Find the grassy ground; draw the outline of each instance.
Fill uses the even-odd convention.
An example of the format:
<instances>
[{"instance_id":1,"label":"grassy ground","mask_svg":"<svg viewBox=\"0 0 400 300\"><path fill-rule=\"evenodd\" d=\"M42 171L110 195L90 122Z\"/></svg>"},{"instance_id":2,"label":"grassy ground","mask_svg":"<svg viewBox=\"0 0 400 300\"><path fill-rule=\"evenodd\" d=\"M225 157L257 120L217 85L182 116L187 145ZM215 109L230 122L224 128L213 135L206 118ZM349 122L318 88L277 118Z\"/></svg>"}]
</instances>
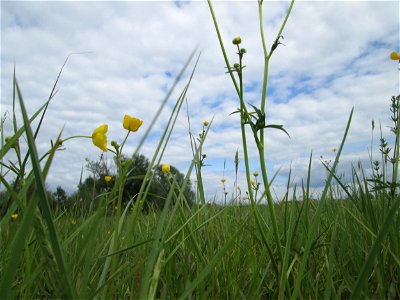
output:
<instances>
[{"instance_id":1,"label":"grassy ground","mask_svg":"<svg viewBox=\"0 0 400 300\"><path fill-rule=\"evenodd\" d=\"M52 142L48 152L39 156L36 147L36 139L49 103L53 99L58 77L48 101L32 116L28 117L15 74L12 120L14 132L1 143L0 158L4 171L0 179L7 192L7 202L2 204L0 214L0 298L30 298L219 299L375 298L400 299L400 200L398 188L398 165L400 149L400 96L392 97L390 109L393 122L394 146L389 145L382 137L380 150L382 162L371 162L372 174L365 175L362 168L353 171L351 184L342 182L335 174L352 120L352 110L334 161L324 164L327 170L326 184L318 200L311 195L310 186L312 171L311 161L303 186L289 188L284 199L273 199L271 192L273 178L267 177L263 130L270 128L286 132L282 125L264 123L269 60L280 44L281 36L293 5L292 1L276 38L268 51L260 23L265 65L260 105L248 111L243 86L245 49L241 47L241 37L235 37L232 42L237 49L237 63L230 65L211 4L208 2L228 72L238 96L240 121L247 187L241 187L247 200L225 199L231 205L221 206L206 203L201 171L206 157L201 152L212 122L206 121L200 134L191 134L193 161L180 183L166 164L161 169L170 187L160 210L145 210L151 185L155 178L154 167L159 167L197 65L197 61L185 87L176 102L146 172L139 192L130 199L123 199L124 186L131 175L132 158L123 159L123 147L131 132L138 131L143 121L129 116L124 117L123 126L127 131L125 140L107 145L107 123L94 130L92 136L63 137L61 132ZM67 209L51 208L46 189L46 178L56 153L71 139L89 138L98 149L112 153L117 173L113 179L104 177L112 186L84 209L78 206ZM177 77L133 154L138 153L164 108L172 92L194 57L194 50ZM251 139L257 146L260 174L250 174L247 147ZM185 193L192 172L197 180L195 199L185 199ZM8 152L13 152L18 159L8 165L3 160ZM15 107L19 103L23 125L18 125ZM6 173L13 173L16 179L10 183ZM262 21L262 1L259 1L259 14ZM28 147L19 147L25 141ZM3 118L1 128L3 136Z\"/></svg>"},{"instance_id":2,"label":"grassy ground","mask_svg":"<svg viewBox=\"0 0 400 300\"><path fill-rule=\"evenodd\" d=\"M313 200L283 202L276 205L281 241L286 260L284 269L273 238L269 213L266 206L258 206L259 211L265 222L266 244L258 229L251 206L247 205L222 207L215 205L187 208L178 208L166 212L169 219L161 234L162 242L156 247L154 239L162 212L156 211L141 214L132 228L129 224L130 212L126 215L119 234L117 253L107 253L114 233L115 217L100 212L99 208L85 216L80 216L79 212L59 212L54 217L54 223L60 239L68 269L68 276L77 296L85 298L140 298L140 292L144 285L145 273L154 251L157 255L151 271L149 291L152 297L172 299L189 297L203 299L268 299L291 295L298 276L301 262L304 258L304 247L309 237L310 227L318 207L322 207L302 281L299 294L307 298L349 298L353 292L365 263L388 214L387 202L382 199L362 199L357 197L356 201L328 199L325 203ZM64 294L65 289L60 281L59 272L51 247L45 238L46 230L39 224L45 221L38 217L26 240L20 263L16 266L16 276L12 279L11 298L53 298ZM399 218L398 211L379 246L367 278L362 285L361 296L369 298L395 298L399 296L400 257ZM7 262L7 247L11 245L21 223L18 219L10 223L1 233L0 261ZM110 257L110 267L102 279L104 267ZM285 287L280 287L282 280L279 276L284 271ZM7 276L2 263L1 277ZM372 211L365 210L367 205L372 205Z\"/></svg>"}]
</instances>

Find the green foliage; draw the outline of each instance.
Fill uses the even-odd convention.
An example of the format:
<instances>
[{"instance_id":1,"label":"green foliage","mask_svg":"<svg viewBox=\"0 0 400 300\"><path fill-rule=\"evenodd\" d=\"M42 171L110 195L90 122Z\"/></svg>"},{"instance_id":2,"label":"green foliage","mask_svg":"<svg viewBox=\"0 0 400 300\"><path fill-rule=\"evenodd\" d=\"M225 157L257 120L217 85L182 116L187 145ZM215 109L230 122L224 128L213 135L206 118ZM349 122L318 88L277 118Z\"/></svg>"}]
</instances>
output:
<instances>
[{"instance_id":1,"label":"green foliage","mask_svg":"<svg viewBox=\"0 0 400 300\"><path fill-rule=\"evenodd\" d=\"M52 160L65 141L72 138L92 138L86 136L61 139L62 130L45 155L38 157L35 140L57 83L58 77L48 101L29 120L19 87L14 75L13 135L7 139L0 150L0 160L10 151L16 152L17 163L3 164L0 179L7 192L0 192L0 283L0 298L34 298L223 299L242 299L353 298L400 299L400 197L398 191L398 166L400 147L400 96L392 97L390 109L395 141L393 146L380 134L382 162L371 161L372 175L366 175L361 164L353 170L351 183L346 183L337 172L340 158L352 120L352 110L333 164L323 162L328 174L321 197L314 199L310 190L312 171L312 154L310 158L306 183L292 189L289 173L286 193L282 199L272 199L270 187L276 175L268 182L264 153L264 129L271 128L285 131L281 125L265 125L265 101L269 59L281 43L282 33L294 2L292 0L280 30L268 54L262 27L260 26L265 62L264 80L260 109L253 105L254 113L249 114L245 104L242 84L244 48L239 48L242 40L239 36L232 41L238 48L239 62L230 68L211 3L209 5L228 70L239 97L239 107L247 184L247 202L233 198L228 205L206 204L202 183L201 169L207 156L201 150L211 124L206 121L197 141L190 131L193 159L185 175L172 166L163 171L160 164L194 73L195 66L187 83L176 102L152 158L139 154L139 150L193 56L192 52L131 158L121 154L129 133L121 144L112 142L115 168L111 168L104 160L86 162L91 176L80 182L78 192L69 199L61 186L51 193L46 190L45 184ZM263 190L256 171L250 181L245 124L251 127L259 153ZM193 194L189 179L195 167L199 194ZM24 126L18 127L15 115L16 102L21 108ZM7 173L15 174L15 180L10 184L6 178ZM41 115L37 128L32 128L32 120ZM239 156L236 150L235 166L238 173ZM262 25L262 0L259 4L260 21ZM19 147L23 139L28 147ZM26 167L29 160L33 170ZM267 205L259 203L266 198ZM113 177L106 181L105 175Z\"/></svg>"},{"instance_id":2,"label":"green foliage","mask_svg":"<svg viewBox=\"0 0 400 300\"><path fill-rule=\"evenodd\" d=\"M67 195L65 191L61 186L57 186L56 191L51 195L54 197L54 201L58 203L65 203L67 200Z\"/></svg>"},{"instance_id":3,"label":"green foliage","mask_svg":"<svg viewBox=\"0 0 400 300\"><path fill-rule=\"evenodd\" d=\"M88 161L86 166L88 170L92 170L92 176L87 177L79 186L76 194L71 197L71 201L78 200L87 203L100 196L110 190L115 183L115 175L110 173L110 168L104 163L100 162ZM123 188L122 198L122 202L125 206L132 198L135 203L138 194L143 183L144 178L150 166L150 162L148 158L141 154L135 154L130 160L125 157L121 157L121 162L127 169L129 175ZM161 165L154 167L152 171L155 176L151 183L148 196L145 205L145 209L149 210L149 207L162 208L170 190L170 184L167 176L161 170ZM183 185L184 179L184 175L175 167L171 165L171 174L175 176L179 187ZM194 194L190 182L184 194L185 198L189 204L193 204ZM107 182L103 179L107 175L112 175L111 181Z\"/></svg>"}]
</instances>

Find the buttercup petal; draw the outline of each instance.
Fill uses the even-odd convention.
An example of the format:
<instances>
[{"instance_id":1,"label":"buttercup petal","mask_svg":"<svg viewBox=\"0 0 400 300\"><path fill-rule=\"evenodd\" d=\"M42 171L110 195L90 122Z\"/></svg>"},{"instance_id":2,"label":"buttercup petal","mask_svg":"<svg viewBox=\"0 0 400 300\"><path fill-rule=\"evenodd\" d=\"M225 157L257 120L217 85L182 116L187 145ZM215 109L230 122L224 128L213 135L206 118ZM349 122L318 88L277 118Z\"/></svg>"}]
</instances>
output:
<instances>
[{"instance_id":1,"label":"buttercup petal","mask_svg":"<svg viewBox=\"0 0 400 300\"><path fill-rule=\"evenodd\" d=\"M123 127L127 130L135 132L140 128L143 122L143 121L137 118L132 117L128 115L125 115L124 118L123 123Z\"/></svg>"},{"instance_id":2,"label":"buttercup petal","mask_svg":"<svg viewBox=\"0 0 400 300\"><path fill-rule=\"evenodd\" d=\"M106 134L108 130L108 125L106 124L102 124L104 125L101 125L93 131L92 136L92 140L93 144L105 152L107 152L107 139Z\"/></svg>"},{"instance_id":3,"label":"buttercup petal","mask_svg":"<svg viewBox=\"0 0 400 300\"><path fill-rule=\"evenodd\" d=\"M400 60L400 54L396 52L392 52L390 55L390 58L393 60Z\"/></svg>"}]
</instances>

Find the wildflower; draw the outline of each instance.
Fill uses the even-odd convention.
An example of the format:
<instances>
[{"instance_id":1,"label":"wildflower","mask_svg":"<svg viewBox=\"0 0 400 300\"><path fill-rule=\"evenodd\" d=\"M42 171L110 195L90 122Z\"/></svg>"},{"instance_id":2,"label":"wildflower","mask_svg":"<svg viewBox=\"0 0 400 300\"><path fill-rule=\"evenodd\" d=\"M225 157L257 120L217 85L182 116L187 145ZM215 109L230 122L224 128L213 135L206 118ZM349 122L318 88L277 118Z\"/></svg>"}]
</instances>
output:
<instances>
[{"instance_id":1,"label":"wildflower","mask_svg":"<svg viewBox=\"0 0 400 300\"><path fill-rule=\"evenodd\" d=\"M76 225L77 222L76 219L72 219L71 222L72 225Z\"/></svg>"},{"instance_id":2,"label":"wildflower","mask_svg":"<svg viewBox=\"0 0 400 300\"><path fill-rule=\"evenodd\" d=\"M334 154L337 150L336 148L332 148L331 150Z\"/></svg>"},{"instance_id":3,"label":"wildflower","mask_svg":"<svg viewBox=\"0 0 400 300\"><path fill-rule=\"evenodd\" d=\"M399 60L400 62L400 54L396 52L392 52L390 55L390 58L393 60Z\"/></svg>"},{"instance_id":4,"label":"wildflower","mask_svg":"<svg viewBox=\"0 0 400 300\"><path fill-rule=\"evenodd\" d=\"M226 181L225 177L224 179L223 177L221 180L221 184L222 182L224 184Z\"/></svg>"},{"instance_id":5,"label":"wildflower","mask_svg":"<svg viewBox=\"0 0 400 300\"><path fill-rule=\"evenodd\" d=\"M92 140L93 144L105 152L107 152L107 139L106 134L108 130L108 125L106 124L102 124L104 125L101 125L93 131L92 136Z\"/></svg>"},{"instance_id":6,"label":"wildflower","mask_svg":"<svg viewBox=\"0 0 400 300\"><path fill-rule=\"evenodd\" d=\"M239 45L241 42L241 37L237 36L239 37L235 37L232 41L233 44L235 45Z\"/></svg>"},{"instance_id":7,"label":"wildflower","mask_svg":"<svg viewBox=\"0 0 400 300\"><path fill-rule=\"evenodd\" d=\"M15 220L18 218L18 215L19 214L15 213L11 215L11 217L14 221Z\"/></svg>"},{"instance_id":8,"label":"wildflower","mask_svg":"<svg viewBox=\"0 0 400 300\"><path fill-rule=\"evenodd\" d=\"M256 170L253 174L255 178L256 177L259 175L257 171Z\"/></svg>"},{"instance_id":9,"label":"wildflower","mask_svg":"<svg viewBox=\"0 0 400 300\"><path fill-rule=\"evenodd\" d=\"M143 122L143 121L137 118L134 118L128 115L125 115L124 118L123 123L123 127L127 130L135 132L139 129Z\"/></svg>"},{"instance_id":10,"label":"wildflower","mask_svg":"<svg viewBox=\"0 0 400 300\"><path fill-rule=\"evenodd\" d=\"M170 172L170 165L168 164L164 164L162 167L162 172L165 174Z\"/></svg>"},{"instance_id":11,"label":"wildflower","mask_svg":"<svg viewBox=\"0 0 400 300\"><path fill-rule=\"evenodd\" d=\"M209 122L207 120L203 122L204 127L205 126L208 126L209 124Z\"/></svg>"},{"instance_id":12,"label":"wildflower","mask_svg":"<svg viewBox=\"0 0 400 300\"><path fill-rule=\"evenodd\" d=\"M254 180L250 180L250 183L253 185L257 184L256 183L256 181Z\"/></svg>"},{"instance_id":13,"label":"wildflower","mask_svg":"<svg viewBox=\"0 0 400 300\"><path fill-rule=\"evenodd\" d=\"M112 177L108 175L107 174L104 178L104 179L107 183L111 181Z\"/></svg>"}]
</instances>

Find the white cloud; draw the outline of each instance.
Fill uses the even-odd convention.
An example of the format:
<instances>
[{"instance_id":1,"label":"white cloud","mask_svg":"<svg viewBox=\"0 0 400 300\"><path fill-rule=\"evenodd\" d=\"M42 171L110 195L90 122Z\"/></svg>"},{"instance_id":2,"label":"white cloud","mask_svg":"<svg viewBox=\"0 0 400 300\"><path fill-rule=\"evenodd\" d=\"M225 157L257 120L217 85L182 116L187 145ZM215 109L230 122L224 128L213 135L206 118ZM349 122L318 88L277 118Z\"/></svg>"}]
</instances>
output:
<instances>
[{"instance_id":1,"label":"white cloud","mask_svg":"<svg viewBox=\"0 0 400 300\"><path fill-rule=\"evenodd\" d=\"M75 135L90 135L94 128L103 123L109 123L109 140L123 141L125 134L121 124L124 113L137 116L144 120L143 130L131 135L125 150L129 154L143 135L166 93L193 48L198 44L202 53L196 73L187 95L193 134L201 133L203 121L215 118L204 148L211 166L205 169L206 189L211 198L217 190L222 198L220 179L222 175L223 161L227 160L227 176L234 176L233 156L237 148L243 153L238 115L228 116L239 106L236 93L224 66L224 61L206 2L186 2L176 5L172 2L21 2L3 1L1 15L2 29L1 52L1 113L12 112L12 75L15 62L17 75L29 114L35 112L48 97L60 68L67 55L74 52L87 52L71 56L61 76L56 97L50 104L38 142L39 152L44 153L65 124L63 137ZM371 120L381 121L387 134L389 98L398 92L398 72L395 62L388 60L388 54L399 47L399 3L394 1L376 2L299 1L295 5L283 34L285 46L280 45L271 59L267 109L267 123L283 124L290 134L291 139L281 132L266 130L266 148L268 168L271 172L282 166L282 175L277 185L284 186L291 160L293 173L299 180L305 177L311 149L316 157L328 155L331 148L340 144L351 108L356 109L341 163L349 165L351 160L360 156L365 162L371 134ZM263 67L262 46L260 41L257 2L218 2L213 4L220 29L231 64L237 61L235 49L231 43L233 37L240 35L246 50L244 76L246 102L259 106ZM60 184L71 191L76 187L85 158L96 159L100 153L88 139L66 141L66 150L57 154L47 183L53 188ZM183 107L164 159L184 171L190 165L191 157L186 111ZM289 4L287 1L266 2L264 6L265 34L270 48ZM172 107L170 103L154 127L153 134L141 150L148 156L152 155ZM248 145L252 167L257 168L257 150L252 140ZM186 82L181 82L170 100L176 100ZM325 171L320 166L316 174L315 187ZM8 135L11 131L11 123L7 121L5 129ZM239 179L244 179L242 158Z\"/></svg>"}]
</instances>

